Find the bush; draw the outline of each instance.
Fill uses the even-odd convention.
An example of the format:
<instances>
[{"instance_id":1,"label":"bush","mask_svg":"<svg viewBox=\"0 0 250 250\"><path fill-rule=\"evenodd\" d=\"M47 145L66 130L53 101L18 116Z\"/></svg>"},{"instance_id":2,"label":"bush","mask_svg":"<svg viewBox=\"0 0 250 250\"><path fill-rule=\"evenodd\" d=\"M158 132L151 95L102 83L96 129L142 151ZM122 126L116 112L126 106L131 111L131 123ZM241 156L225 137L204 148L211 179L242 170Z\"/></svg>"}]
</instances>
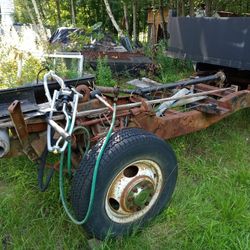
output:
<instances>
[{"instance_id":1,"label":"bush","mask_svg":"<svg viewBox=\"0 0 250 250\"><path fill-rule=\"evenodd\" d=\"M51 49L49 45L42 40L36 41L29 41L29 36L27 39L27 34L32 35L32 29L24 29L18 32L14 29L10 32L4 32L0 38L0 88L8 88L15 87L22 84L36 81L37 75L39 71L47 66L50 66L47 68L54 70L60 77L65 78L73 78L77 77L77 70L78 66L75 60L62 60L58 62L55 66L52 59L45 60L38 56L38 58L30 53L30 49L32 51L45 52L46 50L48 54ZM46 74L44 70L39 76L39 80L43 79L43 75Z\"/></svg>"},{"instance_id":2,"label":"bush","mask_svg":"<svg viewBox=\"0 0 250 250\"><path fill-rule=\"evenodd\" d=\"M37 76L37 74L42 67L41 65L42 65L41 61L34 57L30 55L22 55L23 59L22 72L21 77L17 77L18 67L18 63L15 57L13 56L7 55L3 55L3 53L0 53L1 54L0 65L0 86L3 88L7 88L14 87L20 85L24 83L31 82L35 80Z\"/></svg>"},{"instance_id":3,"label":"bush","mask_svg":"<svg viewBox=\"0 0 250 250\"><path fill-rule=\"evenodd\" d=\"M166 55L166 47L164 43L159 43L156 54L156 60L158 68L158 73L161 81L166 83L167 82L173 82L185 77L189 76L193 71L192 63L190 61L177 59L175 58L171 58Z\"/></svg>"},{"instance_id":4,"label":"bush","mask_svg":"<svg viewBox=\"0 0 250 250\"><path fill-rule=\"evenodd\" d=\"M113 86L115 85L115 81L112 77L112 73L110 67L108 66L107 57L103 58L98 58L97 62L97 66L96 81L98 85L109 86Z\"/></svg>"},{"instance_id":5,"label":"bush","mask_svg":"<svg viewBox=\"0 0 250 250\"><path fill-rule=\"evenodd\" d=\"M45 68L45 66L51 70L52 70L59 76L64 79L70 79L77 78L78 76L78 61L75 59L63 58L46 58L46 61L44 66ZM55 59L55 61L53 60Z\"/></svg>"},{"instance_id":6,"label":"bush","mask_svg":"<svg viewBox=\"0 0 250 250\"><path fill-rule=\"evenodd\" d=\"M38 72L46 66L50 69L55 71L59 76L65 79L70 79L78 77L78 72L74 69L78 66L73 64L73 62L70 63L70 65L66 65L65 61L63 60L57 62L56 66L55 68L51 60L46 60L46 62L42 61L42 59L35 57L28 53L22 53L12 48L8 50L4 51L1 46L0 51L0 88L9 88L19 86L25 83L35 82L37 77ZM22 69L20 78L17 74L18 70L18 58L22 57ZM46 72L44 70L39 76L40 81Z\"/></svg>"}]
</instances>

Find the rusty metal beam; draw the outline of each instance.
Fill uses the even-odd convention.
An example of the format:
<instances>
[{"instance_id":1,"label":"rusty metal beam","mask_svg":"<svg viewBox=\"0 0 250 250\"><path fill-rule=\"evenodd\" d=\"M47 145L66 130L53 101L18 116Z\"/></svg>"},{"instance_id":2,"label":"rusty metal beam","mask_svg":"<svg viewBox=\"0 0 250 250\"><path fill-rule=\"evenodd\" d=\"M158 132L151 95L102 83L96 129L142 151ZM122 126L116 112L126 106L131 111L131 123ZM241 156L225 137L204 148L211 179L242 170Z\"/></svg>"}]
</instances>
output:
<instances>
[{"instance_id":1,"label":"rusty metal beam","mask_svg":"<svg viewBox=\"0 0 250 250\"><path fill-rule=\"evenodd\" d=\"M36 160L38 157L37 153L35 151L31 145L29 139L29 135L27 126L25 122L23 114L21 108L20 101L16 100L8 107L8 110L13 124L19 140L22 146L23 150L23 151L32 161Z\"/></svg>"},{"instance_id":2,"label":"rusty metal beam","mask_svg":"<svg viewBox=\"0 0 250 250\"><path fill-rule=\"evenodd\" d=\"M118 103L118 110L117 119L124 119L123 117L128 117L128 127L139 127L152 132L162 138L167 139L204 129L240 109L250 107L250 90L244 90L231 93L234 90L228 89L219 89L223 96L221 99L209 98L197 106L197 111L193 106L191 111L185 112L179 112L175 110L168 110L163 117L157 117L149 105L152 101L143 101L143 99L131 101L129 98L119 98ZM14 133L19 140L15 140L15 143L11 143L12 147L8 156L12 156L17 155L23 152L32 160L36 159L45 145L46 121L40 118L32 119L25 121L21 109L19 101L15 101L9 108L11 118L15 131ZM98 112L107 110L100 107L99 100L92 100L89 102L79 104L79 111L77 123L88 127L94 131L95 126L102 124L111 116L107 113L107 117L97 116L92 116L94 106ZM90 141L96 141L105 134L97 129ZM219 93L216 88L209 89L209 94ZM119 130L122 121L116 123L115 130ZM159 100L153 100L153 102L159 102ZM172 98L164 98L168 100ZM37 133L43 131L45 133Z\"/></svg>"},{"instance_id":3,"label":"rusty metal beam","mask_svg":"<svg viewBox=\"0 0 250 250\"><path fill-rule=\"evenodd\" d=\"M250 107L250 91L246 90L230 94L218 100L217 105L223 112L216 114L210 114L195 110L192 110L188 112L167 112L165 116L160 118L155 116L153 112L149 111L140 113L131 118L130 127L139 127L151 132L155 134L164 139L167 139L176 137L204 129L228 116L237 111L241 109Z\"/></svg>"}]
</instances>

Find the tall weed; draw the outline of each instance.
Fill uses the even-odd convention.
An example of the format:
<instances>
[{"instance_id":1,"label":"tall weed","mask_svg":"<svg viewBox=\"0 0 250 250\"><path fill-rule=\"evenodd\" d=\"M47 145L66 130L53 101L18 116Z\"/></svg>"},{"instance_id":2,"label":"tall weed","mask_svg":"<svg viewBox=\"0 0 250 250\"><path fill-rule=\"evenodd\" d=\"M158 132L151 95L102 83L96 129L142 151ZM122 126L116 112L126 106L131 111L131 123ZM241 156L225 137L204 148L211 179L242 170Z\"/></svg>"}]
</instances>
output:
<instances>
[{"instance_id":1,"label":"tall weed","mask_svg":"<svg viewBox=\"0 0 250 250\"><path fill-rule=\"evenodd\" d=\"M103 57L105 58L98 58L97 62L97 66L96 81L98 85L109 86L113 86L115 85L115 81L112 77L112 73L110 68L108 64L107 57Z\"/></svg>"},{"instance_id":2,"label":"tall weed","mask_svg":"<svg viewBox=\"0 0 250 250\"><path fill-rule=\"evenodd\" d=\"M166 47L164 43L159 43L156 53L156 62L158 66L158 71L159 77L161 82L165 83L178 81L179 79L184 78L190 75L193 71L192 64L190 61L180 60L175 58L171 58L166 55Z\"/></svg>"}]
</instances>

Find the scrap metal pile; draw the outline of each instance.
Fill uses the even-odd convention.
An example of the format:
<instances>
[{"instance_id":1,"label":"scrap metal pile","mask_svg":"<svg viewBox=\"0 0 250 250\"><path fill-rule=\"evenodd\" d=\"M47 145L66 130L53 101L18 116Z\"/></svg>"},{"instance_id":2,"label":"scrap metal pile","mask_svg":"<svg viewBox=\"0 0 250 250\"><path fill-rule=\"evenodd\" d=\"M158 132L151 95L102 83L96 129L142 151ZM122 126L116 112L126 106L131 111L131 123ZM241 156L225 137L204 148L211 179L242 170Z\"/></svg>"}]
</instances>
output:
<instances>
[{"instance_id":1,"label":"scrap metal pile","mask_svg":"<svg viewBox=\"0 0 250 250\"><path fill-rule=\"evenodd\" d=\"M126 36L121 38L119 43L113 39L112 35L105 33L104 35L102 32L99 38L98 33L98 24L91 33L87 34L83 30L74 28L68 28L62 27L55 31L49 40L51 44L60 44L62 48L69 50L78 51L83 55L86 63L96 70L97 64L98 59L102 59L107 58L107 62L112 71L118 74L124 74L126 71L133 74L137 73L141 70L150 70L154 69L152 59L144 55L143 51L138 48L133 49L129 39ZM88 37L88 39L81 41L81 37ZM77 44L77 48L74 48L74 44ZM78 42L74 43L74 38Z\"/></svg>"}]
</instances>

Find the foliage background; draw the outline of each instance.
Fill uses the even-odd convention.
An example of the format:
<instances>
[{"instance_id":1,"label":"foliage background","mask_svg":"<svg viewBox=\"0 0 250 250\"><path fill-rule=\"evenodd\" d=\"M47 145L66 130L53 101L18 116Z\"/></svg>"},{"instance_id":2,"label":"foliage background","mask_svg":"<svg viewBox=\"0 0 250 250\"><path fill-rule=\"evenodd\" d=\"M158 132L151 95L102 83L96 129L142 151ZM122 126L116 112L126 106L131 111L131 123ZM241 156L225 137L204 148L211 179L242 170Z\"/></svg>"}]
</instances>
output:
<instances>
[{"instance_id":1,"label":"foliage background","mask_svg":"<svg viewBox=\"0 0 250 250\"><path fill-rule=\"evenodd\" d=\"M103 22L103 30L115 31L107 15L103 0L70 0L72 1L64 0L36 0L40 12L45 25L53 29L54 29L58 26L70 26L72 23L72 4L76 18L76 26L80 27L87 26L91 26L98 22ZM249 0L233 0L235 1L227 0L187 0L143 0L145 1L137 0L109 0L112 11L118 23L125 29L124 24L124 18L123 7L125 3L128 10L128 15L130 26L129 33L132 34L132 6L135 1L138 6L137 8L138 32L145 31L147 26L146 20L148 8L153 7L158 8L160 4L162 4L170 8L174 8L178 9L179 7L185 9L183 14L188 15L190 11L191 4L193 3L194 9L198 9L203 2L210 5L213 12L217 10L230 11L239 14L250 12L250 4ZM17 22L26 23L32 23L31 16L27 9L26 2L29 6L31 10L33 7L30 1L24 0L15 0L16 8L16 18Z\"/></svg>"}]
</instances>

